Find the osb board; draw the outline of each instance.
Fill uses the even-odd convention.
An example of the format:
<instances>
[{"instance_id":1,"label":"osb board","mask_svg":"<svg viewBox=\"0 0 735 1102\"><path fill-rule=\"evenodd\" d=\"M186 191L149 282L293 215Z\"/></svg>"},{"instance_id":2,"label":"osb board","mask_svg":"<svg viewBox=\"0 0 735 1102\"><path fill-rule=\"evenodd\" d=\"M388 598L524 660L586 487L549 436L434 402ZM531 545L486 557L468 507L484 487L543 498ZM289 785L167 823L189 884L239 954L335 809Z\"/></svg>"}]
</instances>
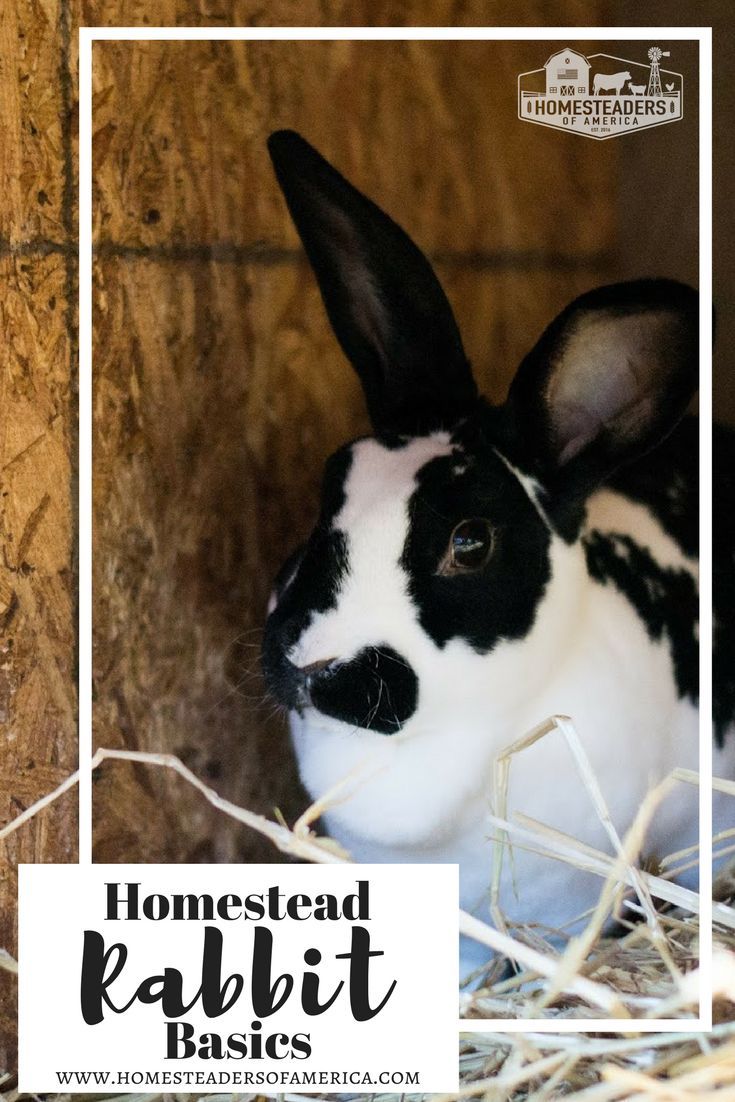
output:
<instances>
[{"instance_id":1,"label":"osb board","mask_svg":"<svg viewBox=\"0 0 735 1102\"><path fill-rule=\"evenodd\" d=\"M81 0L82 23L87 25L238 26L350 26L377 25L400 26L423 25L431 26L582 25L602 25L611 5L604 0L564 0L551 6L547 0L529 0L521 6L514 0L271 0L267 4L260 0L157 0L153 6L148 0Z\"/></svg>"},{"instance_id":2,"label":"osb board","mask_svg":"<svg viewBox=\"0 0 735 1102\"><path fill-rule=\"evenodd\" d=\"M96 242L133 247L222 243L240 247L297 248L297 238L274 180L265 144L269 132L280 127L298 128L350 178L357 180L389 211L402 217L421 246L433 252L476 253L519 251L567 256L596 255L611 247L614 227L609 185L618 154L615 143L581 143L579 136L518 123L515 87L520 70L542 66L549 48L540 44L452 42L121 43L97 43L94 48L95 222Z\"/></svg>"},{"instance_id":3,"label":"osb board","mask_svg":"<svg viewBox=\"0 0 735 1102\"><path fill-rule=\"evenodd\" d=\"M74 581L71 569L72 519L70 509L71 393L69 351L65 322L65 266L60 255L43 258L17 257L0 259L2 345L0 349L0 741L0 824L9 821L71 773L76 765L74 666ZM76 800L72 793L0 844L0 948L16 952L15 910L17 862L75 860L77 835ZM7 972L0 973L0 1068L12 1062L5 1048L14 1031L14 995Z\"/></svg>"},{"instance_id":4,"label":"osb board","mask_svg":"<svg viewBox=\"0 0 735 1102\"><path fill-rule=\"evenodd\" d=\"M264 298L276 312L289 305L288 286L281 291L270 268L257 281L233 266L195 263L105 260L96 266L95 465L96 743L173 750L228 795L271 813L276 803L293 812L294 776L282 730L266 721L272 705L259 709L256 634L266 587L265 547L278 531L276 519L265 524L251 503L262 496L274 508L266 489L305 461L274 427L273 417L284 416L283 397L267 386L281 387L297 337L285 327L276 341L266 342ZM118 829L110 829L108 810L147 835L147 853L161 843L175 859L205 853L211 859L233 859L230 825L211 814L189 790L174 808L168 838L158 838L155 823L168 813L162 793L170 791L170 778L149 772L141 786L123 806L96 793L97 851L113 859L122 853ZM294 430L317 417L308 391L300 404L292 386ZM284 512L277 519L284 542L295 519ZM260 364L255 385L248 369L254 350ZM114 783L119 767L107 766L102 783Z\"/></svg>"},{"instance_id":5,"label":"osb board","mask_svg":"<svg viewBox=\"0 0 735 1102\"><path fill-rule=\"evenodd\" d=\"M61 0L18 0L0 5L0 118L4 122L0 143L0 239L11 243L26 242L34 236L59 242L64 238L63 210L64 196L63 160L64 94L60 77L61 59L59 52Z\"/></svg>"},{"instance_id":6,"label":"osb board","mask_svg":"<svg viewBox=\"0 0 735 1102\"><path fill-rule=\"evenodd\" d=\"M272 579L287 554L297 545L315 519L322 461L335 447L368 428L358 384L328 328L314 279L301 263L258 264L106 257L96 262L95 461L95 729L97 745L174 751L227 797L269 814L278 806L290 820L302 809L283 718L263 695L257 645ZM273 851L214 812L193 791L160 770L142 766L135 771L108 762L95 788L96 859L187 860L278 859ZM583 272L486 273L454 267L439 271L454 302L483 389L499 398L509 372L553 313L601 276Z\"/></svg>"}]
</instances>

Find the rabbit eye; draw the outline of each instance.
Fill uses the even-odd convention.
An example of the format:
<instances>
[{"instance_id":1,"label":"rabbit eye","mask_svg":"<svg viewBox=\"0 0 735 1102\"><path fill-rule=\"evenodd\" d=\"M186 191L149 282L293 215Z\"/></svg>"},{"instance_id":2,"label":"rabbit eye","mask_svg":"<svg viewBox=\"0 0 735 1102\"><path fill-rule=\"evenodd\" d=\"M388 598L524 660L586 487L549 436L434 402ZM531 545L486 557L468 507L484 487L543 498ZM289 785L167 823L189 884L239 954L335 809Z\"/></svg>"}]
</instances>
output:
<instances>
[{"instance_id":1,"label":"rabbit eye","mask_svg":"<svg viewBox=\"0 0 735 1102\"><path fill-rule=\"evenodd\" d=\"M475 518L461 521L453 530L448 549L439 568L439 574L448 574L465 573L479 570L486 564L492 552L494 544L493 529L487 520L480 518Z\"/></svg>"}]
</instances>

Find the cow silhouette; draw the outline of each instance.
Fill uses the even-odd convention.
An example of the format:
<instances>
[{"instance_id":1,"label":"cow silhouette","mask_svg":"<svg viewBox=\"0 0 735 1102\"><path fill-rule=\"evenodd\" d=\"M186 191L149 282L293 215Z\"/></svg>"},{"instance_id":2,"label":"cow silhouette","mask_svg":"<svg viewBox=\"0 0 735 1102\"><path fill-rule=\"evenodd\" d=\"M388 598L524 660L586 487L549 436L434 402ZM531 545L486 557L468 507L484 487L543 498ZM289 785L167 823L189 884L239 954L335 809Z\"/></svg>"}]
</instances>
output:
<instances>
[{"instance_id":1,"label":"cow silhouette","mask_svg":"<svg viewBox=\"0 0 735 1102\"><path fill-rule=\"evenodd\" d=\"M626 82L631 80L631 74L627 71L614 74L595 74L593 81L593 94L599 94L602 92L612 92L617 95L620 95L623 87Z\"/></svg>"}]
</instances>

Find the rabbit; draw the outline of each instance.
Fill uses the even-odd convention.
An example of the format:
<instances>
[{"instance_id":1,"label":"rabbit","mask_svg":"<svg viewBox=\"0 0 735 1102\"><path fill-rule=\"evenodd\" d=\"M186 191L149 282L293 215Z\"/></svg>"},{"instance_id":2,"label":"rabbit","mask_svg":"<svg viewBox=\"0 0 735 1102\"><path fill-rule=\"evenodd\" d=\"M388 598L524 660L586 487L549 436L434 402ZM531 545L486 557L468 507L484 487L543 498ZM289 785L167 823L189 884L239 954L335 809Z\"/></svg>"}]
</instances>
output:
<instances>
[{"instance_id":1,"label":"rabbit","mask_svg":"<svg viewBox=\"0 0 735 1102\"><path fill-rule=\"evenodd\" d=\"M553 714L571 716L622 836L650 787L677 766L698 769L697 421L686 413L698 381L698 301L694 290L671 280L646 279L602 287L579 296L548 327L519 366L504 405L493 406L479 395L449 303L426 257L392 219L352 186L295 131L278 131L268 141L276 175L318 282L332 327L364 390L374 434L345 444L325 464L318 523L277 576L263 633L262 664L268 690L287 710L301 779L314 800L343 784L323 815L327 831L360 862L457 862L460 868L460 905L488 921L492 858L493 761L514 741ZM557 731L516 756L511 768L509 806L610 853L610 843ZM571 866L518 849L503 866L499 903L508 919L559 928L596 902L601 881ZM722 531L716 551L725 597L716 640L716 774L735 776L734 738L724 738L735 711L732 540ZM697 840L697 789L684 784L658 810L646 839L646 852L665 856ZM464 972L487 960L487 950L468 942L461 953ZM725 433L717 440L730 458L718 470L734 469L735 443Z\"/></svg>"}]
</instances>

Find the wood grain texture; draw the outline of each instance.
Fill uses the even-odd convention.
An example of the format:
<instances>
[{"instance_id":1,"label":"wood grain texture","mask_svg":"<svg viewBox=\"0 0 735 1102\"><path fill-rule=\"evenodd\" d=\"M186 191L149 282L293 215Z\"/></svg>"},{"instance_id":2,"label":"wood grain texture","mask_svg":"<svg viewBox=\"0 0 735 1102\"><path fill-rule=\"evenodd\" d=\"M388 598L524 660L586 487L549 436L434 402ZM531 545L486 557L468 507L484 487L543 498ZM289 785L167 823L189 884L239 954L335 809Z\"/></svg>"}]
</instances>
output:
<instances>
[{"instance_id":1,"label":"wood grain texture","mask_svg":"<svg viewBox=\"0 0 735 1102\"><path fill-rule=\"evenodd\" d=\"M516 74L546 61L544 45L488 42L423 43L419 42L149 43L142 47L123 42L95 45L95 227L97 243L136 248L221 242L240 248L296 249L297 238L273 179L265 144L269 132L284 126L300 130L351 179L357 179L385 209L402 219L421 246L431 252L492 254L514 252L573 257L610 249L614 227L611 204L606 200L617 155L616 143L590 143L580 152L580 137L520 124L516 114ZM121 104L135 104L135 110L120 111Z\"/></svg>"},{"instance_id":2,"label":"wood grain texture","mask_svg":"<svg viewBox=\"0 0 735 1102\"><path fill-rule=\"evenodd\" d=\"M0 778L0 823L4 824L58 786L76 767L74 483L76 399L74 188L74 100L73 53L70 47L72 12L68 0L17 0L0 6L0 239L0 328ZM71 792L0 844L0 947L16 954L17 862L68 861L77 859L77 793ZM0 1072L15 1070L15 980L0 970Z\"/></svg>"},{"instance_id":3,"label":"wood grain texture","mask_svg":"<svg viewBox=\"0 0 735 1102\"><path fill-rule=\"evenodd\" d=\"M270 130L293 125L311 137L355 182L385 206L432 255L457 314L483 389L499 401L520 358L548 321L573 295L604 279L614 236L615 149L520 124L515 116L515 73L546 58L513 44L101 43L94 53L95 128L95 727L97 744L176 752L228 797L264 813L278 807L291 820L303 806L282 719L263 696L256 650L272 578L285 557L307 533L316 515L322 460L340 443L368 429L359 387L329 330L321 301L274 181L264 144ZM159 771L107 765L95 789L95 853L99 859L219 860L277 856L202 804L201 798Z\"/></svg>"},{"instance_id":4,"label":"wood grain texture","mask_svg":"<svg viewBox=\"0 0 735 1102\"><path fill-rule=\"evenodd\" d=\"M0 134L0 193L4 197L0 207L0 240L13 244L40 237L57 242L65 241L65 231L62 211L64 195L63 159L63 97L60 75L59 35L61 18L61 0L18 0L0 5L0 118L3 124Z\"/></svg>"},{"instance_id":5,"label":"wood grain texture","mask_svg":"<svg viewBox=\"0 0 735 1102\"><path fill-rule=\"evenodd\" d=\"M547 0L528 0L520 7L515 0L158 0L153 8L147 0L81 0L82 23L86 25L235 26L470 26L605 25L614 5L610 0L563 0L558 4Z\"/></svg>"},{"instance_id":6,"label":"wood grain texture","mask_svg":"<svg viewBox=\"0 0 735 1102\"><path fill-rule=\"evenodd\" d=\"M96 736L98 744L173 751L230 797L272 814L275 805L293 816L295 777L282 725L266 722L272 706L261 707L257 642L272 555L306 527L312 506L307 496L293 493L294 470L303 484L309 475L304 449L318 462L329 442L318 438L324 381L312 386L292 354L303 345L302 356L328 337L323 331L309 338L309 322L299 322L294 292L302 301L316 298L305 279L268 268L265 278L242 267L201 261L99 260L96 270L95 484ZM119 859L131 851L142 858L233 860L238 854L231 823L208 808L184 785L173 796L170 777L150 769L131 772L118 788L119 768L104 769L94 805L98 858ZM252 837L245 837L240 852L271 857ZM320 320L315 300L303 309L304 318ZM332 436L340 432L339 417L333 419ZM269 323L277 325L276 339L270 339ZM345 416L341 431L355 428Z\"/></svg>"},{"instance_id":7,"label":"wood grain texture","mask_svg":"<svg viewBox=\"0 0 735 1102\"><path fill-rule=\"evenodd\" d=\"M65 315L66 268L60 256L40 258L12 257L0 260L3 341L0 352L0 677L0 821L3 825L63 781L76 768L74 596L75 584L72 562L71 462L73 421L70 352ZM16 953L15 907L17 863L22 862L75 860L77 848L76 796L72 792L0 844L0 947ZM0 977L0 1068L12 1065L12 1039L14 1032L14 990L5 971Z\"/></svg>"}]
</instances>

